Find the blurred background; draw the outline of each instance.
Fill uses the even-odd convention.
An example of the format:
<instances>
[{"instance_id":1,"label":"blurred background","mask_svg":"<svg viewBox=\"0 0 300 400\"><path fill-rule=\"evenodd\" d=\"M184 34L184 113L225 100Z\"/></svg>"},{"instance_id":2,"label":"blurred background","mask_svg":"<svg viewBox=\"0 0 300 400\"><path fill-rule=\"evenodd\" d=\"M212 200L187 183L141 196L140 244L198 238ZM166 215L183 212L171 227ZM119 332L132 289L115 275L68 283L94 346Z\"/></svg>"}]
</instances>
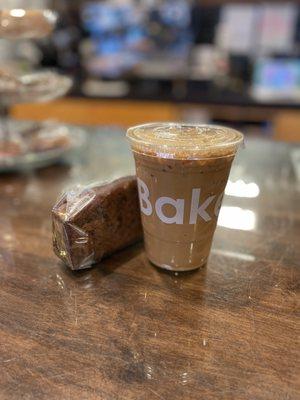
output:
<instances>
[{"instance_id":1,"label":"blurred background","mask_svg":"<svg viewBox=\"0 0 300 400\"><path fill-rule=\"evenodd\" d=\"M69 123L96 125L119 125L125 127L147 121L180 120L191 122L211 122L229 125L243 130L249 135L263 136L286 141L300 142L300 3L279 1L252 1L198 0L112 0L74 1L64 0L44 1L40 0L39 7L52 8L58 11L59 19L56 29L51 37L36 41L11 42L4 39L0 41L0 62L7 65L14 58L12 67L21 68L25 71L44 67L53 68L73 76L75 85L67 97L47 104L19 104L10 107L9 114L17 119L41 120L54 119Z\"/></svg>"}]
</instances>

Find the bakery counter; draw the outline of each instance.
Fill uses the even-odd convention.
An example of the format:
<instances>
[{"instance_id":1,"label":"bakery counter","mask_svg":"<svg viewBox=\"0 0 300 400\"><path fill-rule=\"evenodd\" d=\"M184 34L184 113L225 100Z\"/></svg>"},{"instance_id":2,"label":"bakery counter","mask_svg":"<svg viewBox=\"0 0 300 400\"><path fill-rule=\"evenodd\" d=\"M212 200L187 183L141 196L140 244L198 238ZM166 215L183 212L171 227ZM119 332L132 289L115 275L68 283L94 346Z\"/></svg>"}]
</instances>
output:
<instances>
[{"instance_id":1,"label":"bakery counter","mask_svg":"<svg viewBox=\"0 0 300 400\"><path fill-rule=\"evenodd\" d=\"M202 101L194 102L176 102L166 101L163 96L160 100L133 99L109 99L74 97L68 97L51 103L35 104L19 104L12 107L10 111L10 116L19 120L33 120L44 121L48 119L74 124L82 124L92 126L116 124L125 127L141 124L145 121L180 121L184 120L201 121L211 120L216 121L222 121L228 125L233 126L246 123L266 127L260 131L267 134L274 133L274 137L286 141L300 141L299 124L299 112L291 107L275 107L270 105L263 107L259 105L247 104L240 105L228 103L209 102L202 98ZM270 122L272 129L267 129L266 122Z\"/></svg>"},{"instance_id":2,"label":"bakery counter","mask_svg":"<svg viewBox=\"0 0 300 400\"><path fill-rule=\"evenodd\" d=\"M178 274L161 272L146 261L142 243L108 257L88 271L71 272L52 254L50 209L62 190L75 184L113 178L133 173L133 161L122 131L97 129L89 137L89 144L85 155L69 166L59 165L20 175L8 174L0 176L0 337L0 399L102 399L216 399L262 399L278 400L299 398L299 369L297 365L297 285L299 281L300 187L297 149L287 144L248 139L245 149L241 150L233 168L219 220L211 255L207 267L193 273Z\"/></svg>"}]
</instances>

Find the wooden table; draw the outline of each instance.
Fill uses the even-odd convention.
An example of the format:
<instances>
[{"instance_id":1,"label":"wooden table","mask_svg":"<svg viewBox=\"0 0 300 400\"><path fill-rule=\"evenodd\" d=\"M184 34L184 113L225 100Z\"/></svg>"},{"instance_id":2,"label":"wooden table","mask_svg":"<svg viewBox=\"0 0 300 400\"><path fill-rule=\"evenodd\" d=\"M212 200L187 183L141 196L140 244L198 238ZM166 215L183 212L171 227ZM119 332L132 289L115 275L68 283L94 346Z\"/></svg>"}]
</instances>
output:
<instances>
[{"instance_id":1,"label":"wooden table","mask_svg":"<svg viewBox=\"0 0 300 400\"><path fill-rule=\"evenodd\" d=\"M57 196L64 187L76 182L85 182L130 172L133 168L130 152L119 132L92 134L87 156L73 167L59 166L19 175L0 176L0 369L0 399L78 399L125 400L224 399L279 400L300 398L299 377L299 321L297 317L297 285L299 281L300 243L300 192L291 161L292 146L249 139L245 150L241 151L231 175L231 181L220 218L211 256L207 268L188 274L165 273L151 266L146 259L141 244L113 256L89 271L74 273L65 268L52 254L50 210Z\"/></svg>"}]
</instances>

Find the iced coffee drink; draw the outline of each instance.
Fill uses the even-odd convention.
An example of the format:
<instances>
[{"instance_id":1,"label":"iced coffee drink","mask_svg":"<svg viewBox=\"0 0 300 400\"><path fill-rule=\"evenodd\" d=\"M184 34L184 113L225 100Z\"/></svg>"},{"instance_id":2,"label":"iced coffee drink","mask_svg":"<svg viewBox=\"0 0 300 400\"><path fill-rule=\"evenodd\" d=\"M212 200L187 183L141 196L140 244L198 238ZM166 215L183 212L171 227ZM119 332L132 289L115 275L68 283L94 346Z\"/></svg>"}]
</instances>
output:
<instances>
[{"instance_id":1,"label":"iced coffee drink","mask_svg":"<svg viewBox=\"0 0 300 400\"><path fill-rule=\"evenodd\" d=\"M209 254L220 208L231 167L232 162L239 146L243 140L243 135L238 131L228 128L210 125L188 125L173 123L158 123L138 126L129 129L127 135L130 141L135 159L146 253L150 261L157 266L165 269L177 271L186 271L196 269L206 264Z\"/></svg>"}]
</instances>

